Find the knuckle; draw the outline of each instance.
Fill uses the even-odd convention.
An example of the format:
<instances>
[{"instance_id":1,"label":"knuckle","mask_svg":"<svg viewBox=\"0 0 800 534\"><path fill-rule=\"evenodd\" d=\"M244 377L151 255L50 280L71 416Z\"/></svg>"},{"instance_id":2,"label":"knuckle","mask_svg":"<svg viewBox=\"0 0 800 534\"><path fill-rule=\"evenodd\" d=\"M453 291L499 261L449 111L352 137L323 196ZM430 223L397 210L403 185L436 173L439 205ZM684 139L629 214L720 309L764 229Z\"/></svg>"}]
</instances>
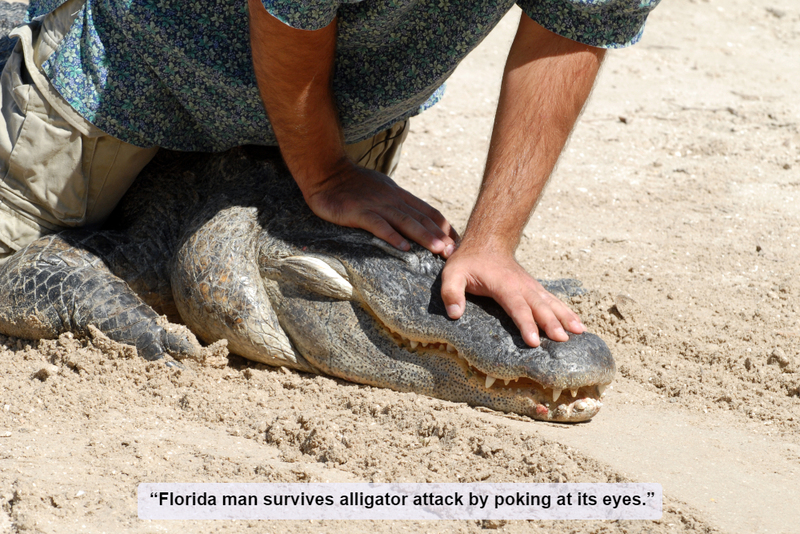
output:
<instances>
[{"instance_id":1,"label":"knuckle","mask_svg":"<svg viewBox=\"0 0 800 534\"><path fill-rule=\"evenodd\" d=\"M369 221L373 224L385 223L384 218L377 213L371 210L363 210L360 215L363 220Z\"/></svg>"},{"instance_id":2,"label":"knuckle","mask_svg":"<svg viewBox=\"0 0 800 534\"><path fill-rule=\"evenodd\" d=\"M399 224L405 226L409 225L413 225L419 222L413 215L408 213L404 211L400 211L397 219Z\"/></svg>"},{"instance_id":3,"label":"knuckle","mask_svg":"<svg viewBox=\"0 0 800 534\"><path fill-rule=\"evenodd\" d=\"M444 219L444 217L442 213L437 209L433 207L426 203L424 203L427 209L428 215L432 218Z\"/></svg>"},{"instance_id":4,"label":"knuckle","mask_svg":"<svg viewBox=\"0 0 800 534\"><path fill-rule=\"evenodd\" d=\"M422 216L420 221L425 227L428 231L437 237L442 238L447 236L442 229L432 220L426 217Z\"/></svg>"}]
</instances>

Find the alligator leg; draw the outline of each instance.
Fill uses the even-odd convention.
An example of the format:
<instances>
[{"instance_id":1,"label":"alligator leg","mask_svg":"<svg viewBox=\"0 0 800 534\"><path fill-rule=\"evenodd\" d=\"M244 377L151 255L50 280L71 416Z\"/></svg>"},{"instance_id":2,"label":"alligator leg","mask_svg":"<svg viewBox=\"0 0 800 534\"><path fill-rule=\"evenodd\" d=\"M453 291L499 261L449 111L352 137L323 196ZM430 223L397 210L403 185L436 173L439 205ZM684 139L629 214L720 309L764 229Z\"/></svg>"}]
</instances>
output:
<instances>
[{"instance_id":1,"label":"alligator leg","mask_svg":"<svg viewBox=\"0 0 800 534\"><path fill-rule=\"evenodd\" d=\"M112 340L136 346L139 355L149 360L160 359L169 354L176 357L196 355L201 348L194 336L185 327L165 328L166 321L130 289L128 285L109 270L99 256L82 248L77 248L67 234L58 234L41 238L9 259L0 269L0 333L29 339L54 338L67 331L86 336L90 325L95 326ZM100 238L111 244L116 236L112 233L106 233Z\"/></svg>"},{"instance_id":2,"label":"alligator leg","mask_svg":"<svg viewBox=\"0 0 800 534\"><path fill-rule=\"evenodd\" d=\"M228 339L228 350L252 360L275 366L285 366L309 372L317 372L294 348L281 327L264 288L258 267L256 245L260 228L255 208L231 207L212 211L215 215L201 225L189 234L177 252L172 270L171 284L175 303L185 324L203 340L210 343L220 339Z\"/></svg>"}]
</instances>

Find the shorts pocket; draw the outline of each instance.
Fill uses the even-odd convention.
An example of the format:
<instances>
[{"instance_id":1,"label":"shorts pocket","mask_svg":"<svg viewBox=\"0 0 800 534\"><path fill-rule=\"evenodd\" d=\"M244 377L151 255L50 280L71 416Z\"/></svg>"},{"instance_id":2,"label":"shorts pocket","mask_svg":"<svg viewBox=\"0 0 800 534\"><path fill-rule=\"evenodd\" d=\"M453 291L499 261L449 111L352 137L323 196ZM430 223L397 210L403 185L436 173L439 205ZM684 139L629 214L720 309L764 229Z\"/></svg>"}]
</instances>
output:
<instances>
[{"instance_id":1,"label":"shorts pocket","mask_svg":"<svg viewBox=\"0 0 800 534\"><path fill-rule=\"evenodd\" d=\"M33 84L22 84L13 90L14 98L24 115L22 125L9 157L8 171L4 181L6 187L41 209L43 217L56 224L72 226L82 223L85 218L88 196L88 179L84 174L82 166L82 136L51 108Z\"/></svg>"}]
</instances>

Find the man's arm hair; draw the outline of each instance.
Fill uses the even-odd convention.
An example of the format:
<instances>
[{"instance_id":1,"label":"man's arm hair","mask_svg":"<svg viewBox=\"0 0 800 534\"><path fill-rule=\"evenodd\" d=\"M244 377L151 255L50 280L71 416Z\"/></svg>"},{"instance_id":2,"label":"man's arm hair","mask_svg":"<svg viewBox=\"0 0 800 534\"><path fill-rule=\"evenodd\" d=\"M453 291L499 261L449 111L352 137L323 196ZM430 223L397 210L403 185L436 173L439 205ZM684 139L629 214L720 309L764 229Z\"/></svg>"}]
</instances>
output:
<instances>
[{"instance_id":1,"label":"man's arm hair","mask_svg":"<svg viewBox=\"0 0 800 534\"><path fill-rule=\"evenodd\" d=\"M397 185L386 175L358 166L345 155L343 136L331 87L336 47L337 17L326 27L313 32L289 27L267 12L260 0L249 0L251 44L254 68L260 93L284 159L311 210L324 220L345 226L361 228L403 250L411 248L405 238L410 238L434 253L449 254L454 248L457 235L443 215L423 201Z\"/></svg>"},{"instance_id":2,"label":"man's arm hair","mask_svg":"<svg viewBox=\"0 0 800 534\"><path fill-rule=\"evenodd\" d=\"M337 33L337 19L333 20L327 27L312 32L290 27L268 13L260 0L248 0L250 15L250 35L254 67L260 94L286 164L303 192L307 196L318 181L323 180L345 159L344 143L331 88Z\"/></svg>"},{"instance_id":3,"label":"man's arm hair","mask_svg":"<svg viewBox=\"0 0 800 534\"><path fill-rule=\"evenodd\" d=\"M442 296L450 318L460 318L465 306L464 290L474 294L489 296L498 301L518 326L527 344L538 347L540 326L553 340L566 341L565 328L577 334L585 330L578 316L549 293L515 261L514 254L522 232L567 141L570 133L589 95L604 54L604 50L581 44L550 32L523 13L506 65L483 182L460 246L447 263L443 272Z\"/></svg>"}]
</instances>

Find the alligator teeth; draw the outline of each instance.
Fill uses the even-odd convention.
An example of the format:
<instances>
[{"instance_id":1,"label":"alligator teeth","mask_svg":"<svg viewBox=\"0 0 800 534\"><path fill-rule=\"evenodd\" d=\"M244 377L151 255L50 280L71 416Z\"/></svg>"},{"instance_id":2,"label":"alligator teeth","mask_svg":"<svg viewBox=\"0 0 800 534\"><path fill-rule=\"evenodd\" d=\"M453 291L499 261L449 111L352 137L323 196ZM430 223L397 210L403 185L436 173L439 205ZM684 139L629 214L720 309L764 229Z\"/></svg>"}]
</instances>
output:
<instances>
[{"instance_id":1,"label":"alligator teeth","mask_svg":"<svg viewBox=\"0 0 800 534\"><path fill-rule=\"evenodd\" d=\"M412 349L416 349L419 344L417 341L410 341L410 345Z\"/></svg>"},{"instance_id":2,"label":"alligator teeth","mask_svg":"<svg viewBox=\"0 0 800 534\"><path fill-rule=\"evenodd\" d=\"M571 396L574 398L577 396L577 389L570 389Z\"/></svg>"},{"instance_id":3,"label":"alligator teeth","mask_svg":"<svg viewBox=\"0 0 800 534\"><path fill-rule=\"evenodd\" d=\"M489 375L486 376L485 386L487 389L489 388L493 385L496 380L496 378Z\"/></svg>"},{"instance_id":4,"label":"alligator teeth","mask_svg":"<svg viewBox=\"0 0 800 534\"><path fill-rule=\"evenodd\" d=\"M557 400L561 395L562 390L560 389L555 389L554 387L553 392L553 402L556 402Z\"/></svg>"},{"instance_id":5,"label":"alligator teeth","mask_svg":"<svg viewBox=\"0 0 800 534\"><path fill-rule=\"evenodd\" d=\"M504 379L504 385L506 385L506 386L510 383L510 379Z\"/></svg>"},{"instance_id":6,"label":"alligator teeth","mask_svg":"<svg viewBox=\"0 0 800 534\"><path fill-rule=\"evenodd\" d=\"M603 396L605 390L607 386L605 385L599 385L598 384L597 389L599 396Z\"/></svg>"},{"instance_id":7,"label":"alligator teeth","mask_svg":"<svg viewBox=\"0 0 800 534\"><path fill-rule=\"evenodd\" d=\"M421 346L423 347L427 347L428 345L428 343L426 342L421 342Z\"/></svg>"},{"instance_id":8,"label":"alligator teeth","mask_svg":"<svg viewBox=\"0 0 800 534\"><path fill-rule=\"evenodd\" d=\"M456 351L455 347L454 347L448 343L446 346L446 350L449 354L450 353L456 352Z\"/></svg>"}]
</instances>

